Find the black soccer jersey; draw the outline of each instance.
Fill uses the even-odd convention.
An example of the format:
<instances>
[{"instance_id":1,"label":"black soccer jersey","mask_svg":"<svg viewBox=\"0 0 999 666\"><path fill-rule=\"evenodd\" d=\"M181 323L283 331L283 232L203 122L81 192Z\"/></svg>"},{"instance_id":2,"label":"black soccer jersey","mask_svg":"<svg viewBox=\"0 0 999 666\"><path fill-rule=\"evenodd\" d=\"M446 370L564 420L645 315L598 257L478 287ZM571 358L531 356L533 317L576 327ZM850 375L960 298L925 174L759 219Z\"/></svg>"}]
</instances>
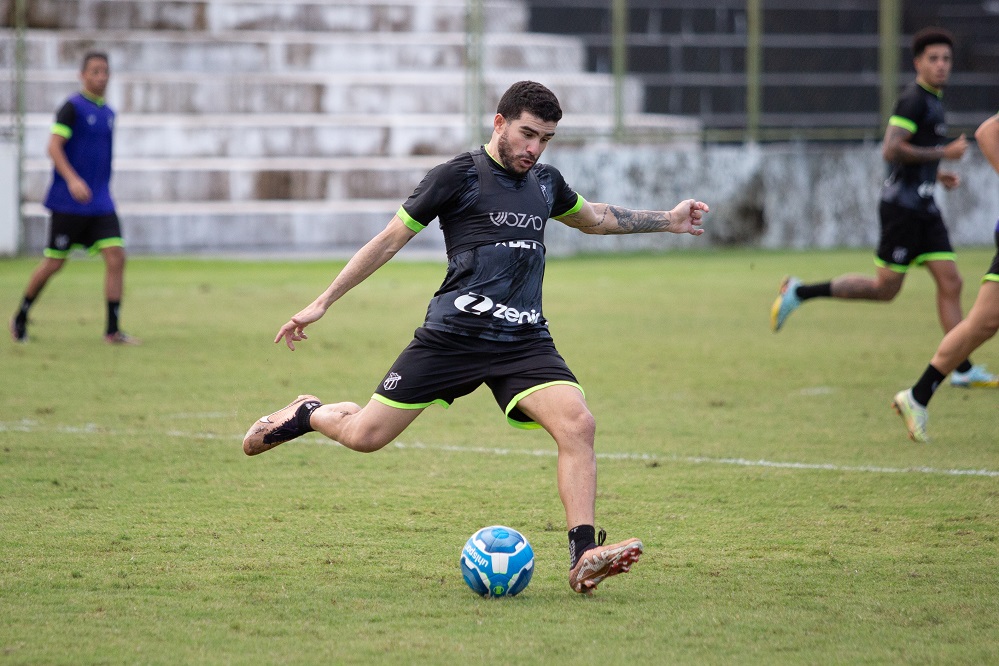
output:
<instances>
[{"instance_id":1,"label":"black soccer jersey","mask_svg":"<svg viewBox=\"0 0 999 666\"><path fill-rule=\"evenodd\" d=\"M944 107L941 99L942 93L929 90L914 82L904 89L897 101L888 125L898 126L912 133L910 144L918 147L937 147L947 142ZM913 164L893 163L889 165L890 171L881 193L881 200L909 209L936 210L933 194L935 186L939 160Z\"/></svg>"},{"instance_id":2,"label":"black soccer jersey","mask_svg":"<svg viewBox=\"0 0 999 666\"><path fill-rule=\"evenodd\" d=\"M436 216L443 231L449 264L444 281L430 302L424 324L425 328L498 341L510 341L550 337L542 309L542 286L545 264L544 230L548 219L576 212L584 203L582 198L567 185L558 170L548 165L537 164L522 177L508 172L483 149L476 149L432 169L400 209L398 215L414 231L422 231Z\"/></svg>"}]
</instances>

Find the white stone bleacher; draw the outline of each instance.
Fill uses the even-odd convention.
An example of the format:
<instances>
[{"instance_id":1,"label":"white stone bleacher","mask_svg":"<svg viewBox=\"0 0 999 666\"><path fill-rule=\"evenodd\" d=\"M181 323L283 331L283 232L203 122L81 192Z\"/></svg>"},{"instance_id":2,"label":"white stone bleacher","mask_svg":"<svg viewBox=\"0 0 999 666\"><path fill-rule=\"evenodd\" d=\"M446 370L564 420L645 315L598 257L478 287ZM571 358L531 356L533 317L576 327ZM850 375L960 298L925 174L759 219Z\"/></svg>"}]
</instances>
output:
<instances>
[{"instance_id":1,"label":"white stone bleacher","mask_svg":"<svg viewBox=\"0 0 999 666\"><path fill-rule=\"evenodd\" d=\"M139 252L292 251L349 253L380 230L430 167L469 147L464 107L464 1L323 2L102 0L73 2L43 0L32 5L36 22L55 28L29 30L26 42L28 55L25 178L26 248L33 252L43 247L47 215L40 203L52 169L43 153L55 107L76 88L79 57L92 47L108 51L113 75L106 98L120 115L116 134L114 191L130 249ZM610 77L582 72L582 47L572 38L522 33L526 10L517 2L486 3L487 18L494 17L504 33L489 32L484 44L486 110L511 82L525 78L541 79L558 93L568 114L559 129L560 139L609 132L613 114ZM641 114L641 87L628 85L629 123L660 133L671 129L671 119ZM422 234L411 244L417 251L441 247L440 234ZM12 77L8 55L1 55L0 76ZM259 30L270 23L290 30Z\"/></svg>"}]
</instances>

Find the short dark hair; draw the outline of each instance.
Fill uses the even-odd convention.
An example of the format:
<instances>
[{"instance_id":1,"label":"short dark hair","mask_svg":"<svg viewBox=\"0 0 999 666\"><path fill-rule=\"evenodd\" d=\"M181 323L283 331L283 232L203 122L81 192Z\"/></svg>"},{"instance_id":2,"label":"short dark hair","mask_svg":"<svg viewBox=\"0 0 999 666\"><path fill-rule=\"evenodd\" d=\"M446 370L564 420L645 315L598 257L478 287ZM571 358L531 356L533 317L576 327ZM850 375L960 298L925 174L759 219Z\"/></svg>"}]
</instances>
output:
<instances>
[{"instance_id":1,"label":"short dark hair","mask_svg":"<svg viewBox=\"0 0 999 666\"><path fill-rule=\"evenodd\" d=\"M502 96L498 104L497 113L501 115L508 120L517 120L525 110L545 122L558 122L562 117L562 112L559 102L554 93L542 84L532 81L520 81L510 86Z\"/></svg>"},{"instance_id":2,"label":"short dark hair","mask_svg":"<svg viewBox=\"0 0 999 666\"><path fill-rule=\"evenodd\" d=\"M81 72L85 70L91 59L100 59L109 64L109 61L107 53L99 51L89 51L84 55L81 66Z\"/></svg>"},{"instance_id":3,"label":"short dark hair","mask_svg":"<svg viewBox=\"0 0 999 666\"><path fill-rule=\"evenodd\" d=\"M953 50L954 44L953 35L948 31L942 28L936 27L928 27L919 31L913 36L912 43L913 57L919 57L928 46L936 44L945 44Z\"/></svg>"}]
</instances>

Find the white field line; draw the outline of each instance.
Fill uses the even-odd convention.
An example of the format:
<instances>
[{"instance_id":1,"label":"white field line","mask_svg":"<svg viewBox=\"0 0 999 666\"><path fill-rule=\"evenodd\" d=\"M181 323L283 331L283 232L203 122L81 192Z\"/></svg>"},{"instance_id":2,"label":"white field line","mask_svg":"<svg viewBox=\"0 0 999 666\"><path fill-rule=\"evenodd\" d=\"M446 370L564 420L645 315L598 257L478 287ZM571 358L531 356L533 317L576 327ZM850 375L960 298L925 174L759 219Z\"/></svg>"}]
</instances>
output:
<instances>
[{"instance_id":1,"label":"white field line","mask_svg":"<svg viewBox=\"0 0 999 666\"><path fill-rule=\"evenodd\" d=\"M700 456L662 456L644 453L605 453L597 452L596 457L601 460L620 460L665 463L710 464L760 468L889 474L916 474L958 476L973 476L999 478L999 470L981 469L949 469L920 466L916 467L896 467L857 465L841 465L830 463L811 463ZM543 457L557 457L556 449L508 449L502 448L433 444L418 442L407 443L397 441L389 445L398 450L427 450L497 456L512 455ZM89 434L105 436L125 436L131 432L107 430L93 423L76 426L43 426L33 420L22 420L15 422L0 422L0 433L28 433L45 431L72 434ZM167 437L197 440L240 441L242 436L184 432L177 430L169 430L162 433ZM329 445L340 446L334 442L325 440Z\"/></svg>"},{"instance_id":2,"label":"white field line","mask_svg":"<svg viewBox=\"0 0 999 666\"><path fill-rule=\"evenodd\" d=\"M755 460L740 458L719 458L700 456L659 456L652 454L622 453L599 453L595 454L598 459L615 460L631 460L651 462L674 462L696 464L710 464L768 468L872 473L945 475L954 476L979 476L999 478L999 470L979 469L944 469L921 466L904 468L876 466L847 466L828 463L810 463L771 461L763 459ZM406 444L396 441L393 446L400 449L428 449L452 452L471 453L494 455L522 455L556 457L556 451L547 449L525 450L505 449L482 447L468 447L452 445L429 445L421 443Z\"/></svg>"}]
</instances>

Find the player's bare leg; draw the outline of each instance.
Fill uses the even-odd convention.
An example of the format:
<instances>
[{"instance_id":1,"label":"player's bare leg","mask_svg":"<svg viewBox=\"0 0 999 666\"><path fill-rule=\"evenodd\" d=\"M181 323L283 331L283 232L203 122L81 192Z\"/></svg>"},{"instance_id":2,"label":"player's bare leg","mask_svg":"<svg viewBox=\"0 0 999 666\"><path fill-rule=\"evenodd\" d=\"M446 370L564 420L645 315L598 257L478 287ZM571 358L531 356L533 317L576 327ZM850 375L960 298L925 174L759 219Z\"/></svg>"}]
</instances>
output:
<instances>
[{"instance_id":1,"label":"player's bare leg","mask_svg":"<svg viewBox=\"0 0 999 666\"><path fill-rule=\"evenodd\" d=\"M314 411L311 418L312 427L326 436L353 450L361 452L372 452L381 449L397 437L422 413L423 409L405 409L389 406L373 399L363 408L354 403L346 402L324 405Z\"/></svg>"},{"instance_id":2,"label":"player's bare leg","mask_svg":"<svg viewBox=\"0 0 999 666\"><path fill-rule=\"evenodd\" d=\"M518 403L518 408L542 426L555 440L558 446L558 461L557 470L559 494L565 509L567 525L571 529L578 526L592 526L595 520L596 464L594 448L595 422L579 390L571 385L554 385L532 393ZM607 577L628 572L643 552L643 545L640 540L632 538L616 544L604 545L605 532L601 530L596 542L579 554L576 562L572 562L569 577L569 585L577 592L589 594Z\"/></svg>"},{"instance_id":3,"label":"player's bare leg","mask_svg":"<svg viewBox=\"0 0 999 666\"><path fill-rule=\"evenodd\" d=\"M834 278L831 282L832 297L843 299L856 299L878 301L892 301L900 291L906 275L878 266L874 277L858 274L848 274Z\"/></svg>"},{"instance_id":4,"label":"player's bare leg","mask_svg":"<svg viewBox=\"0 0 999 666\"><path fill-rule=\"evenodd\" d=\"M583 524L594 525L597 470L594 448L595 432L595 422L579 390L572 385L554 385L532 393L518 403L518 408L543 427L555 440L558 447L557 477L558 489L565 511L568 528Z\"/></svg>"},{"instance_id":5,"label":"player's bare leg","mask_svg":"<svg viewBox=\"0 0 999 666\"><path fill-rule=\"evenodd\" d=\"M963 281L954 262L949 260L942 261L930 261L925 264L937 285L937 292L936 296L939 320L945 334L952 329L962 320L963 316L961 305L961 293L963 285Z\"/></svg>"},{"instance_id":6,"label":"player's bare leg","mask_svg":"<svg viewBox=\"0 0 999 666\"><path fill-rule=\"evenodd\" d=\"M951 372L975 350L999 331L999 282L986 281L982 284L975 302L965 319L955 326L942 340L930 363L945 375Z\"/></svg>"},{"instance_id":7,"label":"player's bare leg","mask_svg":"<svg viewBox=\"0 0 999 666\"><path fill-rule=\"evenodd\" d=\"M105 274L104 293L106 301L120 301L123 294L124 270L126 261L124 248L116 246L103 248L101 251L105 264Z\"/></svg>"},{"instance_id":8,"label":"player's bare leg","mask_svg":"<svg viewBox=\"0 0 999 666\"><path fill-rule=\"evenodd\" d=\"M10 320L9 327L12 338L15 342L23 343L27 341L27 313L30 306L38 296L51 277L62 268L66 259L45 257L32 272L24 294L25 298L19 310Z\"/></svg>"},{"instance_id":9,"label":"player's bare leg","mask_svg":"<svg viewBox=\"0 0 999 666\"><path fill-rule=\"evenodd\" d=\"M305 393L282 409L261 418L248 430L243 443L244 452L248 455L256 455L314 430L354 451L371 452L380 449L393 440L421 413L422 409L400 409L372 400L363 408L355 403L345 402L323 405L317 397Z\"/></svg>"}]
</instances>

